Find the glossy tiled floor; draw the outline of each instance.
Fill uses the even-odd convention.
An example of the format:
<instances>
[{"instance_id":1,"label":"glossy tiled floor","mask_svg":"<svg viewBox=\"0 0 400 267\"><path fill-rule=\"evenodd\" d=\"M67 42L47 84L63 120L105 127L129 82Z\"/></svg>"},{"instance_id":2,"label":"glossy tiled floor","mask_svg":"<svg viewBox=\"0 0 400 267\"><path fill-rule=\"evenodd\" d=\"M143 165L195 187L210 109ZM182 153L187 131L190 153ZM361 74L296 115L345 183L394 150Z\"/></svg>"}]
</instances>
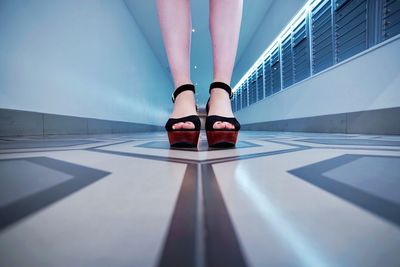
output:
<instances>
[{"instance_id":1,"label":"glossy tiled floor","mask_svg":"<svg viewBox=\"0 0 400 267\"><path fill-rule=\"evenodd\" d=\"M170 150L164 132L123 135L38 137L4 138L0 140L0 267L47 266L279 266L400 266L400 137L392 136L259 132L240 132L237 149L209 150L203 133L198 150Z\"/></svg>"}]
</instances>

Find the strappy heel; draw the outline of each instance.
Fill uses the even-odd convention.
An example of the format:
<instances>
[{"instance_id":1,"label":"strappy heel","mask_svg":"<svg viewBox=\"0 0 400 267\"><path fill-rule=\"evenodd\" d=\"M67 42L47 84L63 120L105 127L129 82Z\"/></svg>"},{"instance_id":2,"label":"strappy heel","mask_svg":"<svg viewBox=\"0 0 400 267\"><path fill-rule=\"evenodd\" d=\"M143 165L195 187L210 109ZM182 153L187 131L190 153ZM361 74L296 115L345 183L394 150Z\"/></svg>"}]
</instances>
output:
<instances>
[{"instance_id":1,"label":"strappy heel","mask_svg":"<svg viewBox=\"0 0 400 267\"><path fill-rule=\"evenodd\" d=\"M212 115L208 116L209 108L209 104L210 98L209 98L206 105L206 112L207 114L205 126L208 143L209 147L232 147L236 145L238 133L240 129L240 124L235 117L225 117L216 115ZM224 90L229 94L230 98L232 98L233 94L231 87L227 84L222 82L212 82L209 91L210 95L213 88L220 88ZM231 123L236 128L232 129L214 129L213 126L216 121L221 121Z\"/></svg>"},{"instance_id":2,"label":"strappy heel","mask_svg":"<svg viewBox=\"0 0 400 267\"><path fill-rule=\"evenodd\" d=\"M185 117L177 118L169 118L165 125L165 128L168 134L169 143L171 147L197 147L200 131L201 124L200 119L198 115L190 115ZM195 92L195 88L193 84L185 84L180 86L176 89L172 95L172 102L174 103L177 96L184 91L189 90ZM187 129L183 128L179 129L173 129L172 126L177 123L181 122L185 122L189 121L193 123L195 127L194 129ZM197 111L197 104L196 109Z\"/></svg>"}]
</instances>

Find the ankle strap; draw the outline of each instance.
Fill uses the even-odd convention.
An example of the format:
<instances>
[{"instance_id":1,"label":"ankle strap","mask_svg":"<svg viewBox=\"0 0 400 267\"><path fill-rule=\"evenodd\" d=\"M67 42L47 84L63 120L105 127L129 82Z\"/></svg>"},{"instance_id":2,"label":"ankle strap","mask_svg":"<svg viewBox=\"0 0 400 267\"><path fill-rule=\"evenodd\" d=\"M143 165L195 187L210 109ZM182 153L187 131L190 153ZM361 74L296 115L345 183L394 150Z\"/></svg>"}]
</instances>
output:
<instances>
[{"instance_id":1,"label":"ankle strap","mask_svg":"<svg viewBox=\"0 0 400 267\"><path fill-rule=\"evenodd\" d=\"M211 94L211 90L214 88L220 88L224 90L229 94L229 98L232 98L233 97L233 93L231 88L228 84L221 82L214 82L210 84L209 94L210 92Z\"/></svg>"},{"instance_id":2,"label":"ankle strap","mask_svg":"<svg viewBox=\"0 0 400 267\"><path fill-rule=\"evenodd\" d=\"M193 91L194 94L195 92L195 88L193 84L185 84L183 85L182 85L175 89L175 90L172 94L172 102L174 103L177 96L184 91L188 90Z\"/></svg>"}]
</instances>

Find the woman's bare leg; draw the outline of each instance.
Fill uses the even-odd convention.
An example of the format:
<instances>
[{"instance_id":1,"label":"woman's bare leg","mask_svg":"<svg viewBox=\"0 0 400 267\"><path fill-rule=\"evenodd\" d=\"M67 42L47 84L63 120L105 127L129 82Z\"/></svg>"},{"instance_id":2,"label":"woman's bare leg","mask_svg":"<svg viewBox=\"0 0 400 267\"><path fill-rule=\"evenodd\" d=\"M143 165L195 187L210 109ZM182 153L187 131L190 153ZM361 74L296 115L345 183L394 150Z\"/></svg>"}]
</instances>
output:
<instances>
[{"instance_id":1,"label":"woman's bare leg","mask_svg":"<svg viewBox=\"0 0 400 267\"><path fill-rule=\"evenodd\" d=\"M157 0L158 17L169 64L173 78L174 88L175 89L181 85L189 83L192 84L190 77L190 52L191 30L191 21L190 4L189 0ZM192 91L184 91L176 98L171 118L177 118L190 115L196 115L195 98ZM193 122L175 123L173 127L175 129L186 128L194 128Z\"/></svg>"},{"instance_id":2,"label":"woman's bare leg","mask_svg":"<svg viewBox=\"0 0 400 267\"><path fill-rule=\"evenodd\" d=\"M230 85L233 68L236 56L239 37L242 14L243 0L210 0L210 28L213 52L213 81L219 81ZM213 89L211 92L209 107L209 115L218 115L228 117L233 117L233 114L228 93L222 89ZM217 122L213 125L215 129L227 128L228 129L234 129L233 125L227 122Z\"/></svg>"}]
</instances>

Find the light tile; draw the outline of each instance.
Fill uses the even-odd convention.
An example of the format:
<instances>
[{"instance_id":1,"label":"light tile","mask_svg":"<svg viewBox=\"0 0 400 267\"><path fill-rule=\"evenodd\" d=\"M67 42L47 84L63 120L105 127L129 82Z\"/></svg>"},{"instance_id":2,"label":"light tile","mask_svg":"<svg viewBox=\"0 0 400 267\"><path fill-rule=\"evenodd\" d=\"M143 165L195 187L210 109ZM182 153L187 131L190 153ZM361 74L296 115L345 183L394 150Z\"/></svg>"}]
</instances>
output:
<instances>
[{"instance_id":1,"label":"light tile","mask_svg":"<svg viewBox=\"0 0 400 267\"><path fill-rule=\"evenodd\" d=\"M288 170L340 155L338 151L315 151L307 150L292 153L246 160L238 162L220 163L213 166L220 187L243 249L250 266L376 266L377 261L386 266L397 266L400 258L396 248L400 248L400 231L399 227L358 207L312 185L288 173Z\"/></svg>"},{"instance_id":2,"label":"light tile","mask_svg":"<svg viewBox=\"0 0 400 267\"><path fill-rule=\"evenodd\" d=\"M86 151L65 151L61 152L45 152L46 156L65 161L111 172L110 175L41 211L29 218L0 233L0 251L2 251L2 265L7 266L154 266L157 261L169 223L185 170L186 165L116 156Z\"/></svg>"}]
</instances>

